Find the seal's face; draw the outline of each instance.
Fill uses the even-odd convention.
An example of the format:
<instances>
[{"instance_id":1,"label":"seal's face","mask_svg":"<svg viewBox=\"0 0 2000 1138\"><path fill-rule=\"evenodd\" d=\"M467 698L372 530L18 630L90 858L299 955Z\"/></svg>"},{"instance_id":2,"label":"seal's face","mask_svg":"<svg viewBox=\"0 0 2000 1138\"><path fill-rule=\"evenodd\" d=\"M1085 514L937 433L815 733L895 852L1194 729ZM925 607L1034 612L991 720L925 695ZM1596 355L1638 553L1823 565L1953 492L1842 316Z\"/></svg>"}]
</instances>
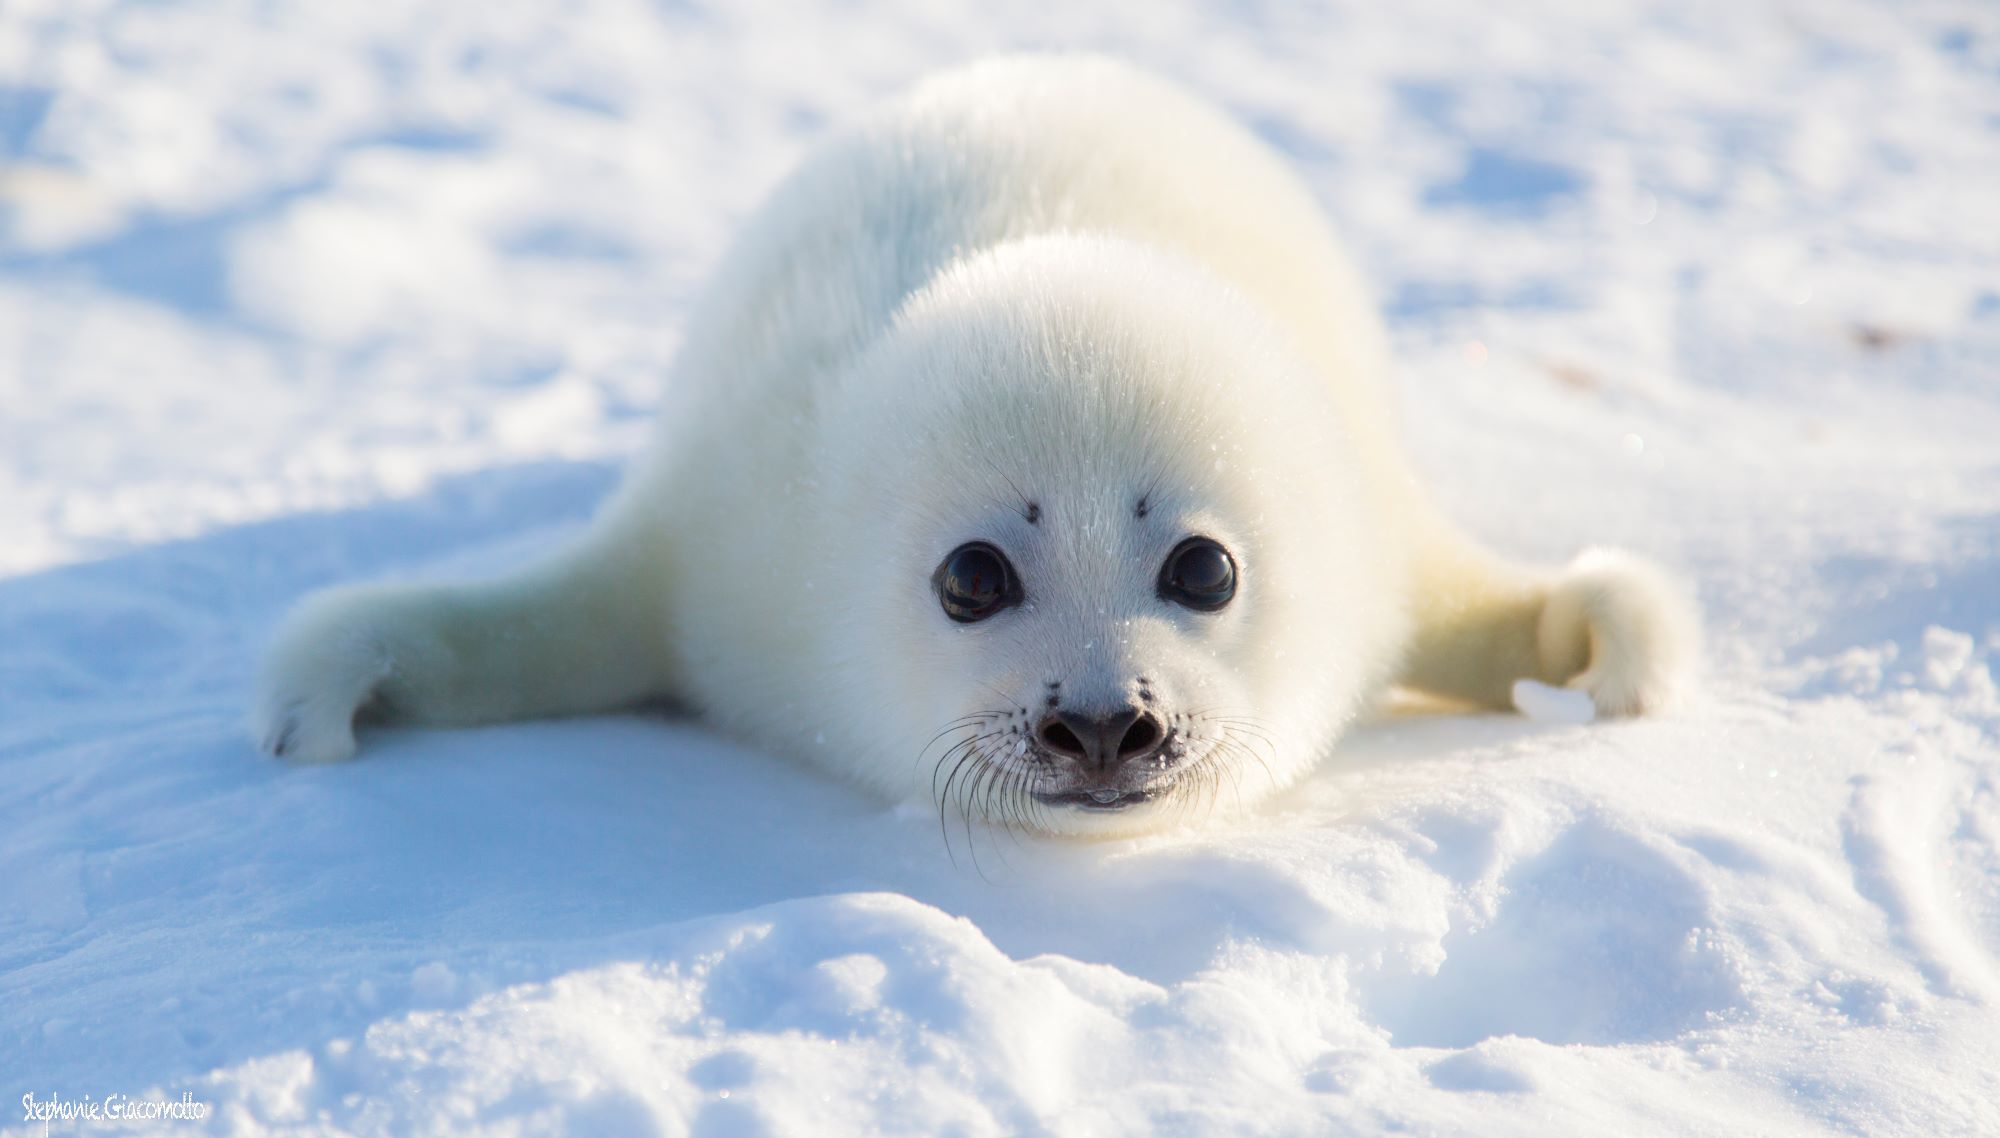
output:
<instances>
[{"instance_id":1,"label":"seal's face","mask_svg":"<svg viewBox=\"0 0 2000 1138\"><path fill-rule=\"evenodd\" d=\"M1177 800L1185 806L1230 764L1269 742L1245 704L1245 693L1212 663L1235 634L1225 613L1236 600L1244 577L1227 543L1205 533L1175 537L1180 526L1153 523L1150 495L1134 500L1123 539L1106 549L1104 524L1076 527L1080 542L1054 532L1064 518L1030 499L1020 515L1027 528L1005 525L1014 553L989 538L961 543L940 561L930 580L939 609L957 628L948 633L972 650L960 667L995 697L941 730L935 789L943 801L1002 805L1002 813L1047 827L1049 813L1109 814ZM1012 667L983 668L980 661L1007 661Z\"/></svg>"},{"instance_id":2,"label":"seal's face","mask_svg":"<svg viewBox=\"0 0 2000 1138\"><path fill-rule=\"evenodd\" d=\"M1330 711L1344 710L1340 654L1311 632L1340 603L1342 559L1314 563L1320 530L1278 524L1299 504L1321 511L1324 496L1292 487L1283 454L1258 454L1239 414L1190 415L1186 392L1158 391L1121 426L1095 409L1090 385L1074 374L1038 391L1037 443L994 448L998 421L964 406L923 445L959 454L947 483L927 488L893 549L899 640L912 650L890 697L927 728L915 744L916 772L940 803L967 815L1061 833L1108 834L1206 818L1210 811L1254 799L1312 764Z\"/></svg>"},{"instance_id":3,"label":"seal's face","mask_svg":"<svg viewBox=\"0 0 2000 1138\"><path fill-rule=\"evenodd\" d=\"M1365 505L1335 458L1345 444L1304 370L1225 294L1182 279L1163 258L1030 267L1019 249L988 275L976 265L922 296L860 369L875 396L835 423L846 457L830 471L837 497L860 501L824 539L852 585L839 639L846 656L829 661L855 733L827 749L853 753L857 773L903 793L925 793L970 816L1057 833L1125 833L1254 799L1305 771L1369 678L1351 661L1372 659L1396 604L1385 599Z\"/></svg>"}]
</instances>

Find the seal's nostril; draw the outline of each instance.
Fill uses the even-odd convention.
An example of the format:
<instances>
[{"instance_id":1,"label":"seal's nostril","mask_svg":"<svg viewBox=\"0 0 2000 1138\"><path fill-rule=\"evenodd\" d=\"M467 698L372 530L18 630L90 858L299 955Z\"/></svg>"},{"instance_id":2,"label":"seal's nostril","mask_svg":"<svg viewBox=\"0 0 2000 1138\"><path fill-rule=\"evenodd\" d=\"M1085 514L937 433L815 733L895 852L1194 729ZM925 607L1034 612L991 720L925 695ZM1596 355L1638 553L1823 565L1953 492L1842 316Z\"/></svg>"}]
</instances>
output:
<instances>
[{"instance_id":1,"label":"seal's nostril","mask_svg":"<svg viewBox=\"0 0 2000 1138\"><path fill-rule=\"evenodd\" d=\"M1038 732L1044 745L1052 750L1064 755L1076 758L1085 757L1086 749L1083 743L1071 729L1056 716L1051 715L1042 722Z\"/></svg>"},{"instance_id":2,"label":"seal's nostril","mask_svg":"<svg viewBox=\"0 0 2000 1138\"><path fill-rule=\"evenodd\" d=\"M1137 717L1126 731L1118 747L1118 755L1121 760L1149 752L1160 743L1164 735L1160 722L1156 716L1146 712Z\"/></svg>"}]
</instances>

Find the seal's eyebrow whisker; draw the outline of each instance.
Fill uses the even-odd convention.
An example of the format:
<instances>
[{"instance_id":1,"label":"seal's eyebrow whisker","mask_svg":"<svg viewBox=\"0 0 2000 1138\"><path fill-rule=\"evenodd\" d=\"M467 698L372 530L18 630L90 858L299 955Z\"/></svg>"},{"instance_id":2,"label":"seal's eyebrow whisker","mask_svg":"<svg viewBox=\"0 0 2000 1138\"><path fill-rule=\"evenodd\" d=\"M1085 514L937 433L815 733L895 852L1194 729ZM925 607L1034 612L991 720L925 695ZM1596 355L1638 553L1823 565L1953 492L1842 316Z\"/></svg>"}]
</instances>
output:
<instances>
[{"instance_id":1,"label":"seal's eyebrow whisker","mask_svg":"<svg viewBox=\"0 0 2000 1138\"><path fill-rule=\"evenodd\" d=\"M988 454L982 453L982 457L987 464L1007 485L1016 497L1020 499L1022 516L1031 525L1037 525L1041 516L1040 503L1027 496L999 464Z\"/></svg>"},{"instance_id":2,"label":"seal's eyebrow whisker","mask_svg":"<svg viewBox=\"0 0 2000 1138\"><path fill-rule=\"evenodd\" d=\"M1134 511L1134 517L1143 519L1148 516L1153 496L1164 477L1164 473L1156 473L1145 489L1138 497Z\"/></svg>"}]
</instances>

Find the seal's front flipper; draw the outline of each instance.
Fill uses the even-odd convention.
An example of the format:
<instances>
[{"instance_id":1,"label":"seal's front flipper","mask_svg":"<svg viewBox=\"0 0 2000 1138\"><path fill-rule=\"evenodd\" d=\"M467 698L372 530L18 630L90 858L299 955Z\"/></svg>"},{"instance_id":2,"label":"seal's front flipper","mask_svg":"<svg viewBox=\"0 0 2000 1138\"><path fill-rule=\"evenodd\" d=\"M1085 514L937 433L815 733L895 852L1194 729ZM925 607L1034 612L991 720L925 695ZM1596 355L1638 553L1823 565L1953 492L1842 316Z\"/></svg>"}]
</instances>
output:
<instances>
[{"instance_id":1,"label":"seal's front flipper","mask_svg":"<svg viewBox=\"0 0 2000 1138\"><path fill-rule=\"evenodd\" d=\"M263 665L252 713L254 737L271 754L303 762L338 761L354 755L356 716L370 720L459 725L605 710L665 694L659 599L644 593L648 578L622 565L627 553L588 541L552 560L501 580L464 584L374 584L327 590L308 599L285 620Z\"/></svg>"},{"instance_id":2,"label":"seal's front flipper","mask_svg":"<svg viewBox=\"0 0 2000 1138\"><path fill-rule=\"evenodd\" d=\"M1515 680L1527 679L1587 692L1599 715L1627 715L1657 711L1673 703L1686 689L1696 661L1699 625L1690 601L1658 568L1638 557L1613 550L1589 550L1556 574L1538 574L1511 566L1462 541L1440 542L1419 557L1412 580L1412 635L1399 683L1414 689L1495 708L1513 707Z\"/></svg>"}]
</instances>

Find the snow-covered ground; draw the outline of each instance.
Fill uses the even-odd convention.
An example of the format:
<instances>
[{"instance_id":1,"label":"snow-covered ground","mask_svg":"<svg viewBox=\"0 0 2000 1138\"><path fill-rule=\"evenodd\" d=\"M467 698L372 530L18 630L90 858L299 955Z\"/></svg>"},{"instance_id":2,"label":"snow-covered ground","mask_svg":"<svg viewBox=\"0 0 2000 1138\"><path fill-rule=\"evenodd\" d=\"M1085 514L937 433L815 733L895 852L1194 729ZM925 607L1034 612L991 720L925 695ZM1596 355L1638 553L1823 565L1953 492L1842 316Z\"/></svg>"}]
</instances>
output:
<instances>
[{"instance_id":1,"label":"snow-covered ground","mask_svg":"<svg viewBox=\"0 0 2000 1138\"><path fill-rule=\"evenodd\" d=\"M179 4L6 0L0 22L0 1120L29 1133L19 1101L194 1096L208 1119L146 1124L161 1133L990 1134L2000 1134L2000 27L1991 4L1796 2L971 5L730 2ZM574 533L639 443L690 296L736 222L817 136L929 69L1017 46L1087 46L1129 55L1213 95L1295 159L1375 279L1401 348L1410 439L1453 509L1499 546L1549 560L1606 540L1654 554L1696 584L1711 629L1705 697L1672 718L1577 727L1506 717L1385 719L1356 730L1310 782L1256 814L1132 843L1055 844L951 827L665 718L630 717L455 732L381 731L357 764L294 770L253 754L240 722L254 654L285 607L314 586L363 576L488 573Z\"/></svg>"}]
</instances>

